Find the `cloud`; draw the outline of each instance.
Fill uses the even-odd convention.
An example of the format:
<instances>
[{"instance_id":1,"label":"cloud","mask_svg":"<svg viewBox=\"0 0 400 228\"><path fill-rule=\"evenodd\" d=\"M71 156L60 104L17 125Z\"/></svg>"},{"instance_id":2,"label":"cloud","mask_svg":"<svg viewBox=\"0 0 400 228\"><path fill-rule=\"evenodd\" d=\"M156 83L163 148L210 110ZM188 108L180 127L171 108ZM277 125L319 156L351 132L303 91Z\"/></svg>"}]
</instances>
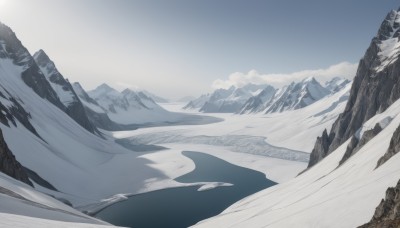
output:
<instances>
[{"instance_id":1,"label":"cloud","mask_svg":"<svg viewBox=\"0 0 400 228\"><path fill-rule=\"evenodd\" d=\"M347 62L343 62L331 66L325 69L309 70L305 70L292 73L288 74L259 74L256 70L252 70L247 73L236 72L230 75L228 79L226 80L217 79L212 83L212 87L216 89L221 88L228 88L232 86L241 87L245 85L250 83L257 84L269 84L273 86L278 88L289 84L294 81L297 82L311 76L315 77L319 82L323 83L335 77L339 77L346 78L352 80L355 76L358 64L354 64Z\"/></svg>"}]
</instances>

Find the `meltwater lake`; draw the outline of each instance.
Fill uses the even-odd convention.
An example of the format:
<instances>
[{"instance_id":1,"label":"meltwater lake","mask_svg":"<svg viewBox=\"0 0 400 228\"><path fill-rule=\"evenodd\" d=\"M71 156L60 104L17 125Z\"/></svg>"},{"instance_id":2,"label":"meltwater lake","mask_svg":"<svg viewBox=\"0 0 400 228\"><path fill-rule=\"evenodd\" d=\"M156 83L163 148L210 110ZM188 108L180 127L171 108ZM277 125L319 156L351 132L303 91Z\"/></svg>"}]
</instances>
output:
<instances>
[{"instance_id":1,"label":"meltwater lake","mask_svg":"<svg viewBox=\"0 0 400 228\"><path fill-rule=\"evenodd\" d=\"M234 165L216 157L200 152L185 151L183 154L194 161L196 167L193 171L174 180L183 183L206 182L222 182L234 184L233 186L223 187L219 187L204 191L198 191L200 186L196 186L173 188L165 189L141 194L130 196L128 200L118 202L105 208L96 214L96 217L115 225L127 227L150 228L180 228L191 226L202 220L218 214L231 205L241 199L247 196L274 185L277 183L267 179L263 173Z\"/></svg>"}]
</instances>

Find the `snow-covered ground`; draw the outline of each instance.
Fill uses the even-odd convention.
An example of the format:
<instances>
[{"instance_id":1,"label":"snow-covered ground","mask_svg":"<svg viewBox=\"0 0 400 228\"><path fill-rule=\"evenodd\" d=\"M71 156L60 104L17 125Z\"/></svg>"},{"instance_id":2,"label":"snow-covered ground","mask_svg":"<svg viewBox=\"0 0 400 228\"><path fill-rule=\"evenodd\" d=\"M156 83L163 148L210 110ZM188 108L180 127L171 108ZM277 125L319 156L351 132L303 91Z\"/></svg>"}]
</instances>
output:
<instances>
[{"instance_id":1,"label":"snow-covered ground","mask_svg":"<svg viewBox=\"0 0 400 228\"><path fill-rule=\"evenodd\" d=\"M377 161L387 150L393 133L400 123L400 100L384 112L372 118L363 125L363 130L371 129L377 123L381 123L384 129L342 165L337 167L345 152L349 140L311 169L291 181L272 187L239 201L219 215L199 223L196 227L321 227L356 227L365 223L371 219L376 207L385 196L386 188L396 185L400 172L398 165L400 161L400 154L397 154L381 166L376 169Z\"/></svg>"},{"instance_id":2,"label":"snow-covered ground","mask_svg":"<svg viewBox=\"0 0 400 228\"><path fill-rule=\"evenodd\" d=\"M85 223L71 222L58 221L54 220L44 219L26 216L4 213L0 213L0 220L1 222L0 227L9 228L47 228L45 227L52 228L50 227L65 228L107 228L116 227L111 225L102 225Z\"/></svg>"}]
</instances>

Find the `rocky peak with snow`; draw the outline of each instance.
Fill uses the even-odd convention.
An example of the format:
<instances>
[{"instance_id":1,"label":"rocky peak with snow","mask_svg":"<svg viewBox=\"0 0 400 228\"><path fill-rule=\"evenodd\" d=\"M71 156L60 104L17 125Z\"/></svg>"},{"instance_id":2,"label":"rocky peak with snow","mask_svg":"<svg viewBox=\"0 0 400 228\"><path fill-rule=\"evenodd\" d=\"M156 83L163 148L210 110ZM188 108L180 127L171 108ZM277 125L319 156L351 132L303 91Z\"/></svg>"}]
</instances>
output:
<instances>
[{"instance_id":1,"label":"rocky peak with snow","mask_svg":"<svg viewBox=\"0 0 400 228\"><path fill-rule=\"evenodd\" d=\"M28 86L37 94L44 99L48 100L56 106L62 108L63 106L54 90L53 90L34 60L28 51L22 44L13 31L7 26L1 23L0 24L0 59L7 59L11 61L22 68L21 78L25 83Z\"/></svg>"},{"instance_id":2,"label":"rocky peak with snow","mask_svg":"<svg viewBox=\"0 0 400 228\"><path fill-rule=\"evenodd\" d=\"M277 92L277 90L271 86L266 86L258 95L250 97L246 102L241 109L239 113L241 114L252 113L261 112L263 111L271 104L272 100Z\"/></svg>"},{"instance_id":3,"label":"rocky peak with snow","mask_svg":"<svg viewBox=\"0 0 400 228\"><path fill-rule=\"evenodd\" d=\"M240 87L231 86L229 89L217 89L208 97L203 96L203 98L207 98L200 110L202 112L210 113L214 112L219 113L236 113L240 111L243 106L250 97L258 95L262 90L269 85L263 85L247 84L246 86Z\"/></svg>"},{"instance_id":4,"label":"rocky peak with snow","mask_svg":"<svg viewBox=\"0 0 400 228\"><path fill-rule=\"evenodd\" d=\"M93 99L89 96L80 84L79 82L74 82L72 85L74 90L78 97L86 102L91 103L97 105L99 104Z\"/></svg>"},{"instance_id":5,"label":"rocky peak with snow","mask_svg":"<svg viewBox=\"0 0 400 228\"><path fill-rule=\"evenodd\" d=\"M317 141L311 155L309 167L313 166L337 148L355 134L361 128L362 124L375 115L384 111L400 97L400 61L398 60L399 52L399 39L400 15L399 11L391 11L382 23L376 37L372 41L363 58L360 60L356 75L353 82L348 102L344 111L338 118L333 125L329 134L324 134L321 139ZM321 147L320 142L327 142L329 144Z\"/></svg>"},{"instance_id":6,"label":"rocky peak with snow","mask_svg":"<svg viewBox=\"0 0 400 228\"><path fill-rule=\"evenodd\" d=\"M79 124L87 130L92 133L96 133L97 129L90 121L81 102L69 81L63 77L63 75L59 72L54 63L43 50L38 50L33 56L34 60L41 71L50 85L57 95L62 104L61 109L66 113Z\"/></svg>"},{"instance_id":7,"label":"rocky peak with snow","mask_svg":"<svg viewBox=\"0 0 400 228\"><path fill-rule=\"evenodd\" d=\"M305 107L326 96L331 92L325 88L313 77L309 77L297 83L292 83L284 89L280 96L275 98L273 103L266 111L266 113L278 112L282 112L282 111L299 109Z\"/></svg>"}]
</instances>

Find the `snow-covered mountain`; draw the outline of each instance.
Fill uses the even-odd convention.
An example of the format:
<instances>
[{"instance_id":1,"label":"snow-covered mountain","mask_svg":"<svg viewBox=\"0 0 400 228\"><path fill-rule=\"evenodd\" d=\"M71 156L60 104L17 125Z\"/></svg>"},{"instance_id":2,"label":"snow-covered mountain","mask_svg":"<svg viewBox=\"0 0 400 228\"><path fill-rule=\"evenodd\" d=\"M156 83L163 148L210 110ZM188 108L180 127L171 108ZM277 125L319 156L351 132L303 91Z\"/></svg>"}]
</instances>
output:
<instances>
[{"instance_id":1,"label":"snow-covered mountain","mask_svg":"<svg viewBox=\"0 0 400 228\"><path fill-rule=\"evenodd\" d=\"M338 77L334 77L334 78L326 82L325 83L324 87L333 93L337 92L343 88L349 83L351 83L351 81L347 79Z\"/></svg>"},{"instance_id":2,"label":"snow-covered mountain","mask_svg":"<svg viewBox=\"0 0 400 228\"><path fill-rule=\"evenodd\" d=\"M250 97L242 107L240 111L239 112L240 114L251 113L256 113L264 111L266 108L270 106L273 101L275 96L279 96L280 90L277 90L271 86L267 86L266 88L261 91L258 95Z\"/></svg>"},{"instance_id":3,"label":"snow-covered mountain","mask_svg":"<svg viewBox=\"0 0 400 228\"><path fill-rule=\"evenodd\" d=\"M88 102L87 107L98 113L106 113L109 118L114 122L121 125L142 124L177 120L177 115L164 109L143 92L136 92L127 88L124 91L120 92L112 88L106 84L102 84L95 89L87 93L89 97L93 99L95 102ZM97 106L94 106L96 102Z\"/></svg>"},{"instance_id":4,"label":"snow-covered mountain","mask_svg":"<svg viewBox=\"0 0 400 228\"><path fill-rule=\"evenodd\" d=\"M85 112L83 105L78 97L69 81L64 78L58 70L54 64L43 50L40 50L33 55L34 59L39 68L57 95L62 104L61 110L63 110L72 118L83 127L89 131L93 133L97 131L96 127L90 122Z\"/></svg>"},{"instance_id":5,"label":"snow-covered mountain","mask_svg":"<svg viewBox=\"0 0 400 228\"><path fill-rule=\"evenodd\" d=\"M400 44L400 10L392 11L388 14L359 64L346 107L333 124L330 130L325 130L316 141L307 170L293 180L262 191L235 204L216 217L199 223L196 227L212 227L216 226L243 227L359 227L400 227L400 217L397 211L399 203L398 194L400 173L399 167L400 161L399 149L400 145L400 64L398 48Z\"/></svg>"},{"instance_id":6,"label":"snow-covered mountain","mask_svg":"<svg viewBox=\"0 0 400 228\"><path fill-rule=\"evenodd\" d=\"M303 108L317 101L331 93L329 89L322 86L312 76L297 83L293 82L289 85L277 90L271 87L268 87L259 94L248 99L239 112L241 114L262 112L267 113L281 112L289 110L293 110ZM336 88L335 92L336 92L343 88L348 82L343 82L338 79L332 81L330 84L332 89Z\"/></svg>"},{"instance_id":7,"label":"snow-covered mountain","mask_svg":"<svg viewBox=\"0 0 400 228\"><path fill-rule=\"evenodd\" d=\"M197 99L190 102L183 109L199 109L200 112L211 113L237 113L249 98L256 95L260 93L264 88L269 87L268 85L261 85L249 84L239 88L233 86L228 89L219 89L215 90L212 94L208 95L203 95Z\"/></svg>"},{"instance_id":8,"label":"snow-covered mountain","mask_svg":"<svg viewBox=\"0 0 400 228\"><path fill-rule=\"evenodd\" d=\"M183 109L190 110L200 110L209 99L211 95L209 94L204 94L199 97L188 102L183 108Z\"/></svg>"},{"instance_id":9,"label":"snow-covered mountain","mask_svg":"<svg viewBox=\"0 0 400 228\"><path fill-rule=\"evenodd\" d=\"M144 90L139 90L134 92L140 93L140 92L144 94L148 97L150 98L157 103L168 103L169 101L169 100L162 97L156 95L148 91Z\"/></svg>"},{"instance_id":10,"label":"snow-covered mountain","mask_svg":"<svg viewBox=\"0 0 400 228\"><path fill-rule=\"evenodd\" d=\"M267 113L280 112L288 110L293 110L303 108L328 95L330 91L320 85L319 81L316 81L314 77L309 77L297 83L292 83L288 86L283 89L281 93L277 93L273 100L272 104L264 111Z\"/></svg>"}]
</instances>

